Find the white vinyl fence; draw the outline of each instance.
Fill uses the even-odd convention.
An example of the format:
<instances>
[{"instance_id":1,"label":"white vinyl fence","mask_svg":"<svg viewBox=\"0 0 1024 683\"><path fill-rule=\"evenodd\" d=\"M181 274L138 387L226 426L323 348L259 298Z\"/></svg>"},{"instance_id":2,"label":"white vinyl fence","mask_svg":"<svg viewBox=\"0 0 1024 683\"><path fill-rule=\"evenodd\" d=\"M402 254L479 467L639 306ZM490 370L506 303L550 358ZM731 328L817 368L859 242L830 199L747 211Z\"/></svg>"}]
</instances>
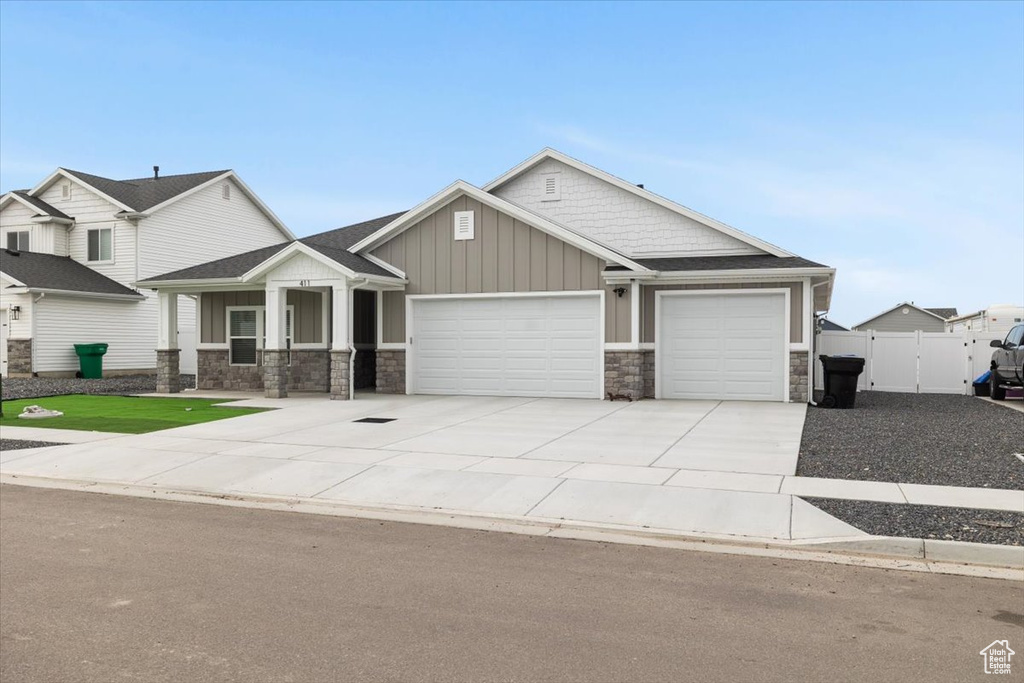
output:
<instances>
[{"instance_id":1,"label":"white vinyl fence","mask_svg":"<svg viewBox=\"0 0 1024 683\"><path fill-rule=\"evenodd\" d=\"M817 389L823 389L823 370L818 355L854 355L865 358L865 368L859 379L858 390L921 393L971 394L973 380L989 369L992 352L990 341L995 338L992 333L969 331L951 333L895 332L867 331L828 331L817 334L815 352L815 385Z\"/></svg>"}]
</instances>

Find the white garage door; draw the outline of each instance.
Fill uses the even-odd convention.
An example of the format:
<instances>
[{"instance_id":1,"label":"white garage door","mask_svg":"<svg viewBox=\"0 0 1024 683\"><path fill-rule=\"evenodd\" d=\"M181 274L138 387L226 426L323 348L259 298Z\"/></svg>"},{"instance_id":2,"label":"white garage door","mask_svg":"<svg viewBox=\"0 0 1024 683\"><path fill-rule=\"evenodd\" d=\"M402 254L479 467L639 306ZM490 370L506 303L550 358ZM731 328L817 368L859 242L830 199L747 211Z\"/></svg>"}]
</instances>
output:
<instances>
[{"instance_id":1,"label":"white garage door","mask_svg":"<svg viewBox=\"0 0 1024 683\"><path fill-rule=\"evenodd\" d=\"M412 313L410 387L412 393L441 394L594 398L601 396L603 362L600 305L599 295L585 296L548 296L411 299Z\"/></svg>"},{"instance_id":2,"label":"white garage door","mask_svg":"<svg viewBox=\"0 0 1024 683\"><path fill-rule=\"evenodd\" d=\"M788 383L786 356L788 330L785 294L678 294L659 295L657 364L658 370L657 395L662 398L697 399L758 400L785 401L785 389Z\"/></svg>"}]
</instances>

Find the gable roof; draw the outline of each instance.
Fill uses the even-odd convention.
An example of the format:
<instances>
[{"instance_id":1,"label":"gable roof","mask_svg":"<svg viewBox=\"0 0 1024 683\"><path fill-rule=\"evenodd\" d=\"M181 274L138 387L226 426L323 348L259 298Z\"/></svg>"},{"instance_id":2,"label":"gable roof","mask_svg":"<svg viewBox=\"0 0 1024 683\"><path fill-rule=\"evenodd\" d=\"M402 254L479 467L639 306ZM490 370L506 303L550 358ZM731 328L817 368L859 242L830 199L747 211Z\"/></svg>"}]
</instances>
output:
<instances>
[{"instance_id":1,"label":"gable roof","mask_svg":"<svg viewBox=\"0 0 1024 683\"><path fill-rule=\"evenodd\" d=\"M947 320L957 316L958 314L957 308L953 307L947 307L945 308L926 308L925 310L941 317Z\"/></svg>"},{"instance_id":2,"label":"gable roof","mask_svg":"<svg viewBox=\"0 0 1024 683\"><path fill-rule=\"evenodd\" d=\"M879 318L899 308L906 307L913 308L925 314L936 318L945 322L945 318L937 314L930 309L926 309L918 306L910 302L903 302L869 318L858 324L853 326L853 329L861 328L866 324Z\"/></svg>"},{"instance_id":3,"label":"gable roof","mask_svg":"<svg viewBox=\"0 0 1024 683\"><path fill-rule=\"evenodd\" d=\"M70 258L35 252L3 250L0 260L0 271L27 289L108 295L120 297L143 297L138 292L125 286Z\"/></svg>"},{"instance_id":4,"label":"gable roof","mask_svg":"<svg viewBox=\"0 0 1024 683\"><path fill-rule=\"evenodd\" d=\"M396 219L402 213L397 213L291 241L278 244L193 266L146 279L139 282L144 283L185 280L224 279L239 278L255 269L293 244L299 243L309 247L345 267L357 273L386 277L395 277L394 273L359 255L348 251L348 247Z\"/></svg>"},{"instance_id":5,"label":"gable roof","mask_svg":"<svg viewBox=\"0 0 1024 683\"><path fill-rule=\"evenodd\" d=\"M491 193L499 187L544 161L552 159L604 181L618 188L727 235L777 257L793 256L793 254L779 247L654 193L551 148L545 148L483 186L485 192Z\"/></svg>"},{"instance_id":6,"label":"gable roof","mask_svg":"<svg viewBox=\"0 0 1024 683\"><path fill-rule=\"evenodd\" d=\"M820 318L819 321L820 329L823 331L849 331L848 328L842 326L826 318Z\"/></svg>"},{"instance_id":7,"label":"gable roof","mask_svg":"<svg viewBox=\"0 0 1024 683\"><path fill-rule=\"evenodd\" d=\"M208 171L195 173L117 180L64 168L59 168L40 183L26 193L33 198L59 177L73 179L86 186L125 212L136 213L154 212L217 181L230 178L240 189L288 239L295 239L294 235L256 194L231 170Z\"/></svg>"},{"instance_id":8,"label":"gable roof","mask_svg":"<svg viewBox=\"0 0 1024 683\"><path fill-rule=\"evenodd\" d=\"M400 215L393 221L348 248L355 253L369 251L396 236L446 204L461 196L465 195L489 207L506 214L597 257L632 270L646 270L634 261L615 250L554 221L486 192L460 179L406 213Z\"/></svg>"},{"instance_id":9,"label":"gable roof","mask_svg":"<svg viewBox=\"0 0 1024 683\"><path fill-rule=\"evenodd\" d=\"M214 171L123 180L115 180L69 169L62 169L87 185L96 189L136 212L143 212L167 201L168 200L231 172L227 170Z\"/></svg>"},{"instance_id":10,"label":"gable roof","mask_svg":"<svg viewBox=\"0 0 1024 683\"><path fill-rule=\"evenodd\" d=\"M5 194L4 199L16 200L31 209L39 212L36 216L47 216L67 220L71 220L71 218L59 210L38 198L30 195L28 190L15 190Z\"/></svg>"}]
</instances>

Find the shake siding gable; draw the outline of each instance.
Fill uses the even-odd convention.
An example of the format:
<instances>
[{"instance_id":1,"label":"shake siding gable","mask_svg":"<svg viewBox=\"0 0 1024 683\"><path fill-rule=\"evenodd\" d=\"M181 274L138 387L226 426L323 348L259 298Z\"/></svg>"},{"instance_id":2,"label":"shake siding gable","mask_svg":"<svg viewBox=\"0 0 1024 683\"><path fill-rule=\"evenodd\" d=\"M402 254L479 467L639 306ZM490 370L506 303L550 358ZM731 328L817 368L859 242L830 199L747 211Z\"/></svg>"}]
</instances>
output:
<instances>
[{"instance_id":1,"label":"shake siding gable","mask_svg":"<svg viewBox=\"0 0 1024 683\"><path fill-rule=\"evenodd\" d=\"M288 239L244 192L230 179L216 182L207 187L177 201L140 222L139 277L143 279L201 263L284 242ZM230 199L224 199L223 187L226 182L231 186Z\"/></svg>"},{"instance_id":2,"label":"shake siding gable","mask_svg":"<svg viewBox=\"0 0 1024 683\"><path fill-rule=\"evenodd\" d=\"M464 195L455 199L372 251L373 255L406 272L409 282L405 292L385 292L383 299L383 341L387 343L405 342L404 294L442 294L600 290L605 288L600 274L605 265L600 259L514 218ZM454 211L474 211L475 235L473 240L454 240Z\"/></svg>"},{"instance_id":3,"label":"shake siding gable","mask_svg":"<svg viewBox=\"0 0 1024 683\"><path fill-rule=\"evenodd\" d=\"M553 220L630 255L682 254L703 255L728 255L761 254L761 250L733 237L554 159L547 159L493 190L493 194ZM545 177L557 173L561 188L560 200L544 201Z\"/></svg>"}]
</instances>

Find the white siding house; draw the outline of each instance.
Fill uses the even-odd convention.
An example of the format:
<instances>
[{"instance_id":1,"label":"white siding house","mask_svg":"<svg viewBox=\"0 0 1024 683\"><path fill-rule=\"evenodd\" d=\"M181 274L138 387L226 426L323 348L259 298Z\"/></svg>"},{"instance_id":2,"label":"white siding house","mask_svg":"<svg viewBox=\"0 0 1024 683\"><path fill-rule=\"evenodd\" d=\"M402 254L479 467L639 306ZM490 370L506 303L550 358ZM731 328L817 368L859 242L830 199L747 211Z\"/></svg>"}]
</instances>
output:
<instances>
[{"instance_id":1,"label":"white siding house","mask_svg":"<svg viewBox=\"0 0 1024 683\"><path fill-rule=\"evenodd\" d=\"M105 374L150 373L156 369L157 303L154 291L137 289L136 283L146 277L251 249L289 242L294 236L231 170L118 181L60 168L33 189L7 192L0 201L0 309L6 313L0 367L3 375L71 375L79 368L73 347L74 343L108 342L104 365ZM177 314L181 339L195 345L195 301L183 297ZM182 373L195 373L195 348L183 349Z\"/></svg>"}]
</instances>

